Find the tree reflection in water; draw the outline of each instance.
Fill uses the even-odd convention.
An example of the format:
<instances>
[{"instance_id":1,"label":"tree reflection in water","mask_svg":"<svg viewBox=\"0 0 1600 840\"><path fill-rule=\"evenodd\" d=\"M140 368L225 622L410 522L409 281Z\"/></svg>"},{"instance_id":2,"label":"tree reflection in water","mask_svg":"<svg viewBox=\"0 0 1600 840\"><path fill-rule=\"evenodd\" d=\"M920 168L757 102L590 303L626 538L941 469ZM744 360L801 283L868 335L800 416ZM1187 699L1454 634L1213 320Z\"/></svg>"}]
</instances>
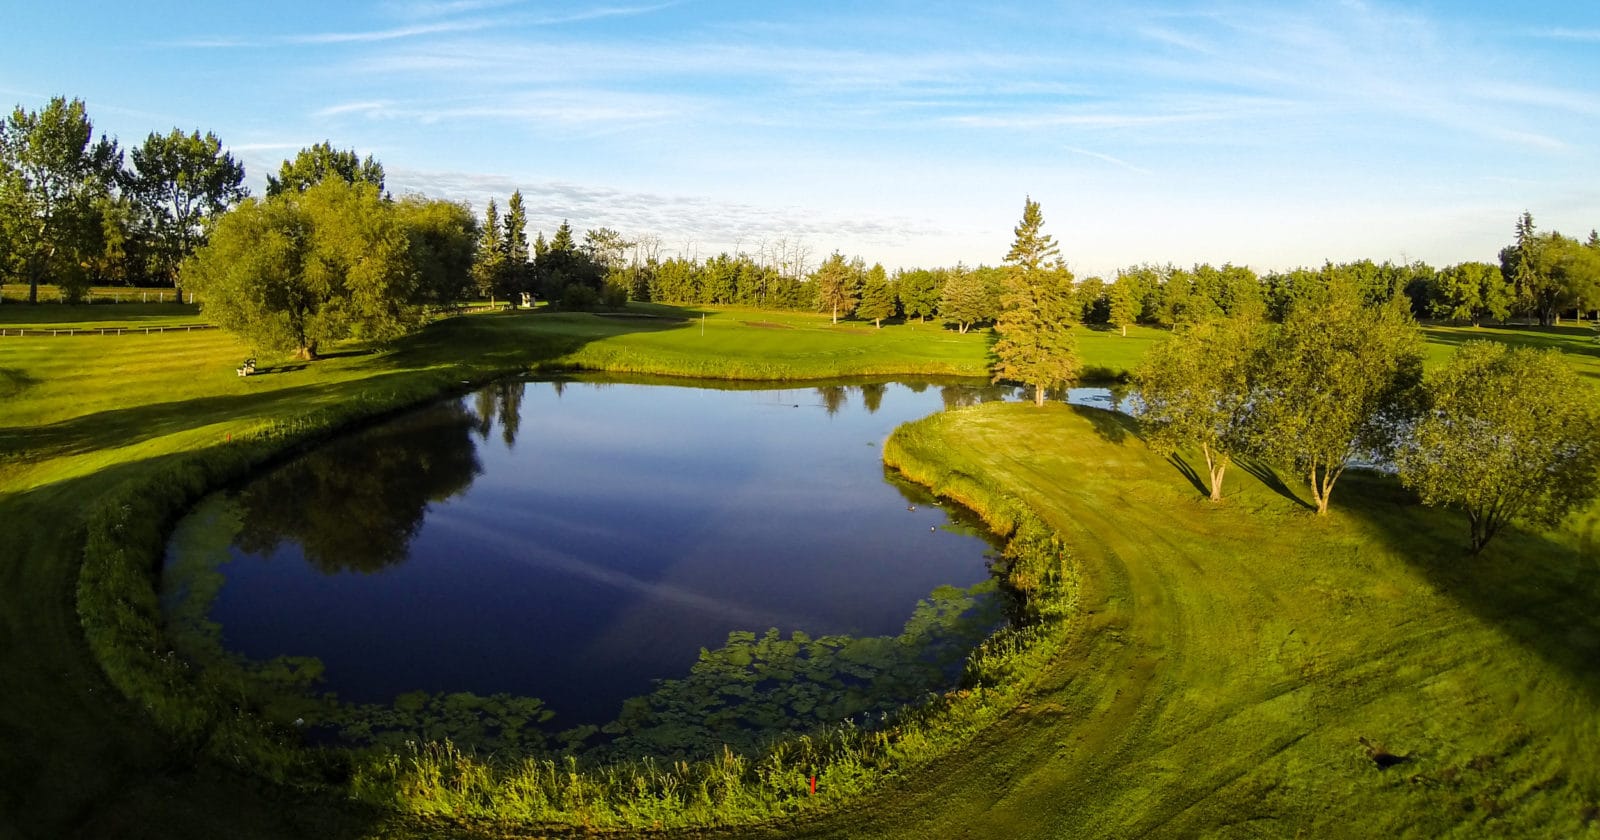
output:
<instances>
[{"instance_id":1,"label":"tree reflection in water","mask_svg":"<svg viewBox=\"0 0 1600 840\"><path fill-rule=\"evenodd\" d=\"M409 545L419 530L429 503L443 501L466 490L482 470L471 435L484 421L455 400L418 411L315 450L254 481L237 494L243 523L234 545L245 553L269 556L285 541L299 544L307 561L323 573L375 572L407 558ZM508 383L517 393L515 400L490 396L509 444L514 437L522 383Z\"/></svg>"}]
</instances>

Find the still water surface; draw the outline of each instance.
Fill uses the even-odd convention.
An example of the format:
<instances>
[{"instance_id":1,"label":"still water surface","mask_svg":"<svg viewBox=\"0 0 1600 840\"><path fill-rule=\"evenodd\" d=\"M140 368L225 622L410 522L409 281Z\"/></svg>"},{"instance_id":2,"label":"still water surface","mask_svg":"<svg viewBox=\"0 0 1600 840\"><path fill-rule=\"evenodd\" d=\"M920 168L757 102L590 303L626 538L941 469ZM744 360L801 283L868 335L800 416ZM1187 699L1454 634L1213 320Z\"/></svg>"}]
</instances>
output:
<instances>
[{"instance_id":1,"label":"still water surface","mask_svg":"<svg viewBox=\"0 0 1600 840\"><path fill-rule=\"evenodd\" d=\"M923 492L884 473L880 446L893 427L953 405L1015 397L1012 389L978 385L877 384L756 390L571 381L505 382L431 406L321 447L209 503L228 511L212 565L222 578L207 609L225 648L254 659L314 655L326 665L324 689L352 702L388 702L405 691L507 693L541 697L564 725L611 720L624 699L649 692L653 680L682 676L704 648L720 646L732 630L801 630L810 634L895 635L919 601L940 585L967 586L985 580L988 543L969 522L955 522ZM168 576L167 607L181 610L187 586ZM1103 391L1079 389L1074 402L1109 402ZM181 524L174 544L197 541L184 530L207 527L192 521Z\"/></svg>"}]
</instances>

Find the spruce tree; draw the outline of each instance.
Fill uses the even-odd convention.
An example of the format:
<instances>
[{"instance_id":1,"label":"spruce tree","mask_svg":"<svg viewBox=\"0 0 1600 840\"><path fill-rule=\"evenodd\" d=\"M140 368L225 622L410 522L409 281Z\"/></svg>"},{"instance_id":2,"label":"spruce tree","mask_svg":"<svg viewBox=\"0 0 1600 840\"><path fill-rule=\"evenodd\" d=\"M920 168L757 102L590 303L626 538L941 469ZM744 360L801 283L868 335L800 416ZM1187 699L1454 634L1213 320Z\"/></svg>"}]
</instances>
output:
<instances>
[{"instance_id":1,"label":"spruce tree","mask_svg":"<svg viewBox=\"0 0 1600 840\"><path fill-rule=\"evenodd\" d=\"M530 290L529 247L526 233L527 219L523 199L519 189L510 196L504 221L504 236L502 242L504 261L501 286L507 297Z\"/></svg>"},{"instance_id":2,"label":"spruce tree","mask_svg":"<svg viewBox=\"0 0 1600 840\"><path fill-rule=\"evenodd\" d=\"M1034 388L1036 405L1043 405L1046 389L1074 380L1081 365L1072 332L1073 316L1072 276L1060 259L1059 248L1052 237L1041 232L1043 221L1039 205L1028 197L1020 224L1014 229L1016 239L1006 258L1005 288L1001 300L1001 310L995 328L1000 337L994 347L994 381L1015 381Z\"/></svg>"},{"instance_id":3,"label":"spruce tree","mask_svg":"<svg viewBox=\"0 0 1600 840\"><path fill-rule=\"evenodd\" d=\"M896 305L896 297L882 264L874 264L868 272L856 310L857 317L874 321L876 327L881 328L882 319L894 316Z\"/></svg>"},{"instance_id":4,"label":"spruce tree","mask_svg":"<svg viewBox=\"0 0 1600 840\"><path fill-rule=\"evenodd\" d=\"M483 297L490 297L498 294L503 284L503 275L505 267L505 247L497 204L492 198L488 204L472 274L477 293Z\"/></svg>"}]
</instances>

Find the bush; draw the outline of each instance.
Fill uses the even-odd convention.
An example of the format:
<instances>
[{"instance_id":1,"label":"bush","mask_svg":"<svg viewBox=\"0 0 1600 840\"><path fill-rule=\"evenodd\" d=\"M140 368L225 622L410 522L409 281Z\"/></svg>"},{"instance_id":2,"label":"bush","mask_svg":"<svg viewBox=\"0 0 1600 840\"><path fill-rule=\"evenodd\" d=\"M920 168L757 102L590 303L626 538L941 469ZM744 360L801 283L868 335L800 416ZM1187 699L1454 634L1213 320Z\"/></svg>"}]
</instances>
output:
<instances>
[{"instance_id":1,"label":"bush","mask_svg":"<svg viewBox=\"0 0 1600 840\"><path fill-rule=\"evenodd\" d=\"M566 286L562 294L560 305L562 309L572 311L588 311L594 309L599 301L599 296L594 289L586 285L578 283L573 283Z\"/></svg>"}]
</instances>

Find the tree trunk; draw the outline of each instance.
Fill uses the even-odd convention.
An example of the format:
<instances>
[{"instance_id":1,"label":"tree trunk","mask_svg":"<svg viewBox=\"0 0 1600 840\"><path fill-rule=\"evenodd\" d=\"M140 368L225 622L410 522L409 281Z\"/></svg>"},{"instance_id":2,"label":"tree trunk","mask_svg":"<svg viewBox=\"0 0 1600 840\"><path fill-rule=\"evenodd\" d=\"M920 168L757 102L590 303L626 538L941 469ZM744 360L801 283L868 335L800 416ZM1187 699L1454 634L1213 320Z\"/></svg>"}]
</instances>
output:
<instances>
[{"instance_id":1,"label":"tree trunk","mask_svg":"<svg viewBox=\"0 0 1600 840\"><path fill-rule=\"evenodd\" d=\"M1223 498L1223 480L1225 472L1230 460L1226 455L1220 453L1214 454L1208 444L1202 444L1202 450L1207 463L1210 480L1210 502L1220 502Z\"/></svg>"},{"instance_id":2,"label":"tree trunk","mask_svg":"<svg viewBox=\"0 0 1600 840\"><path fill-rule=\"evenodd\" d=\"M296 353L295 358L302 361L313 361L318 358L315 344L304 345L299 348Z\"/></svg>"},{"instance_id":3,"label":"tree trunk","mask_svg":"<svg viewBox=\"0 0 1600 840\"><path fill-rule=\"evenodd\" d=\"M835 325L837 324L838 316L837 305L834 305L832 309L832 324Z\"/></svg>"},{"instance_id":4,"label":"tree trunk","mask_svg":"<svg viewBox=\"0 0 1600 840\"><path fill-rule=\"evenodd\" d=\"M1045 387L1042 383L1036 386L1035 397L1036 406L1042 407L1045 403Z\"/></svg>"}]
</instances>

